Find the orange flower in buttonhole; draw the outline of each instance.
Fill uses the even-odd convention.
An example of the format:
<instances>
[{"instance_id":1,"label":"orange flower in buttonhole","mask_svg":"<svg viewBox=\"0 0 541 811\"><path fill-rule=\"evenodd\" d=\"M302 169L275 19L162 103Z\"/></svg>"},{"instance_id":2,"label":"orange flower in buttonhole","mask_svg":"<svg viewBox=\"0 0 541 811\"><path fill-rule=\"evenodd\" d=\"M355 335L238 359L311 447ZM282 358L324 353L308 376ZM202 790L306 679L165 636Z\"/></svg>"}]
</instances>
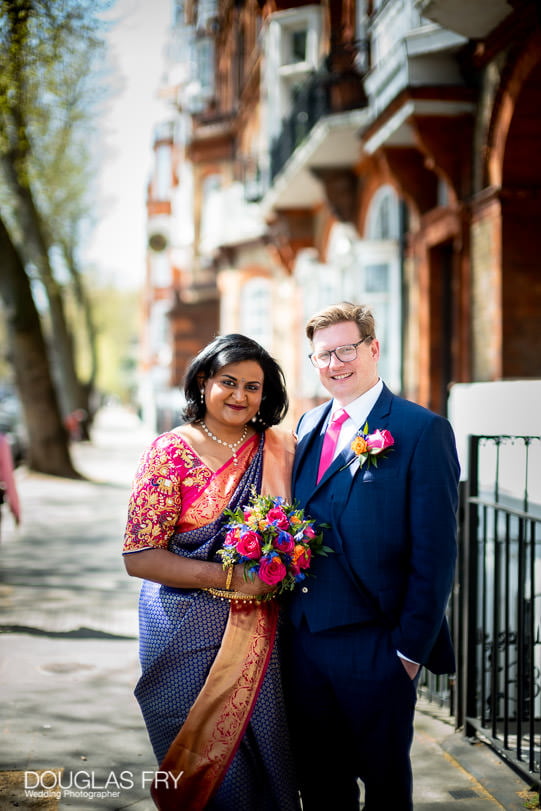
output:
<instances>
[{"instance_id":1,"label":"orange flower in buttonhole","mask_svg":"<svg viewBox=\"0 0 541 811\"><path fill-rule=\"evenodd\" d=\"M357 456L359 456L367 451L368 447L366 441L366 439L362 436L356 435L351 445L352 450L354 451Z\"/></svg>"},{"instance_id":2,"label":"orange flower in buttonhole","mask_svg":"<svg viewBox=\"0 0 541 811\"><path fill-rule=\"evenodd\" d=\"M390 451L394 450L395 441L391 433L385 429L377 429L373 432L369 433L368 423L365 423L364 427L357 432L351 444L351 448L355 454L354 458L347 463L342 470L348 467L357 458L360 468L364 465L378 467L378 459L384 459Z\"/></svg>"}]
</instances>

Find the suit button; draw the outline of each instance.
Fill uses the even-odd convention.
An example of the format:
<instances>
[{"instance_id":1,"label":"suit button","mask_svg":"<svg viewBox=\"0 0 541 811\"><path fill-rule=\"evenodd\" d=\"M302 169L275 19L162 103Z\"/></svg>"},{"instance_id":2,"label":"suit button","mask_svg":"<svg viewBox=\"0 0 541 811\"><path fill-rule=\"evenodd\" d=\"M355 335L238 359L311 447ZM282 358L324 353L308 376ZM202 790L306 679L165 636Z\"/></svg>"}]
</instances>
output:
<instances>
[{"instance_id":1,"label":"suit button","mask_svg":"<svg viewBox=\"0 0 541 811\"><path fill-rule=\"evenodd\" d=\"M302 587L302 593L307 594L309 590L308 587L304 586L306 587Z\"/></svg>"}]
</instances>

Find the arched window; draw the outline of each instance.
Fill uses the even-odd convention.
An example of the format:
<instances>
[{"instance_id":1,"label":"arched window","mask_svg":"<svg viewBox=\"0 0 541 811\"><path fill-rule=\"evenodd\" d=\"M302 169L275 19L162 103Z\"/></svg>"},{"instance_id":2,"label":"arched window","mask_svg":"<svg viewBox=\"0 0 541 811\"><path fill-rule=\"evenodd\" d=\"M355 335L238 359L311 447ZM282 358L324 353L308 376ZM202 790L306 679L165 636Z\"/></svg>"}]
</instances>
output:
<instances>
[{"instance_id":1,"label":"arched window","mask_svg":"<svg viewBox=\"0 0 541 811\"><path fill-rule=\"evenodd\" d=\"M220 237L222 230L222 225L223 217L221 191L222 180L219 173L213 173L204 178L202 185L201 219L200 230L200 249L203 254L211 253L219 242Z\"/></svg>"},{"instance_id":2,"label":"arched window","mask_svg":"<svg viewBox=\"0 0 541 811\"><path fill-rule=\"evenodd\" d=\"M269 279L262 277L254 277L244 284L241 291L240 322L240 331L257 341L269 351L271 347L272 337L272 287Z\"/></svg>"},{"instance_id":3,"label":"arched window","mask_svg":"<svg viewBox=\"0 0 541 811\"><path fill-rule=\"evenodd\" d=\"M389 185L384 185L375 193L370 206L367 219L366 231L365 235L367 239L381 240L396 239L400 238L399 201L393 188Z\"/></svg>"},{"instance_id":4,"label":"arched window","mask_svg":"<svg viewBox=\"0 0 541 811\"><path fill-rule=\"evenodd\" d=\"M366 237L361 239L353 226L335 223L328 238L326 262L322 263L306 252L299 255L294 275L303 291L304 322L315 312L340 301L347 300L369 306L374 313L381 354L379 365L380 375L393 390L399 392L401 388L402 327L401 322L401 268L399 246L400 224L400 207L398 197L391 186L384 186L377 191L372 200L368 214ZM308 396L313 395L315 386L313 372L305 362L303 372L303 391Z\"/></svg>"},{"instance_id":5,"label":"arched window","mask_svg":"<svg viewBox=\"0 0 541 811\"><path fill-rule=\"evenodd\" d=\"M395 191L389 184L379 188L373 197L367 216L365 238L356 244L357 268L355 275L363 302L370 306L375 315L377 332L381 348L379 367L381 377L396 391L400 391L401 387L402 328L401 323L401 267L399 249L400 227L400 203Z\"/></svg>"}]
</instances>

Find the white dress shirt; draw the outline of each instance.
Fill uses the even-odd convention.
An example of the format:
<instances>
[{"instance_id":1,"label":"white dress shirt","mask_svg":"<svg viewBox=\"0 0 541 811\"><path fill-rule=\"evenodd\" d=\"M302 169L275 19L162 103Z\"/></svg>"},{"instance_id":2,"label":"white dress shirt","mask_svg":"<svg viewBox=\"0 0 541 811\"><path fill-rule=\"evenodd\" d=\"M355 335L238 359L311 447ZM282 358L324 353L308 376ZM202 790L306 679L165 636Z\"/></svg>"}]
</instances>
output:
<instances>
[{"instance_id":1,"label":"white dress shirt","mask_svg":"<svg viewBox=\"0 0 541 811\"><path fill-rule=\"evenodd\" d=\"M335 412L343 407L348 414L348 419L343 422L335 450L334 458L345 448L352 442L355 434L358 429L363 427L369 414L379 397L383 388L383 382L380 378L373 387L345 406L341 406L333 401L331 412L331 419ZM378 426L373 426L374 431Z\"/></svg>"}]
</instances>

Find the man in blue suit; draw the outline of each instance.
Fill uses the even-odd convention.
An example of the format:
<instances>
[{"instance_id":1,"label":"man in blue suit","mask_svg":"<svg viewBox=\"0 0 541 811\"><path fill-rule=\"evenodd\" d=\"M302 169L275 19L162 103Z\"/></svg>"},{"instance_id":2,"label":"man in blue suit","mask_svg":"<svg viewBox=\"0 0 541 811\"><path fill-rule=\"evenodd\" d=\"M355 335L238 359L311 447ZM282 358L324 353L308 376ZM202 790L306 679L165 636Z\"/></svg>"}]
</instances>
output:
<instances>
[{"instance_id":1,"label":"man in blue suit","mask_svg":"<svg viewBox=\"0 0 541 811\"><path fill-rule=\"evenodd\" d=\"M311 360L332 400L304 414L297 427L298 442L293 474L293 496L313 519L329 524L324 540L335 552L312 560L312 575L293 593L289 606L285 669L304 811L359 811L359 778L365 785L365 811L379 811L390 806L397 811L412 810L412 780L410 756L418 674L423 665L435 673L454 673L455 661L445 614L452 585L456 555L456 520L459 472L454 436L448 420L391 393L377 373L380 349L371 312L364 306L345 303L327 308L310 319L305 330L312 346ZM324 437L337 412L341 412L341 426L333 426L338 437L329 465L324 471L329 439Z\"/></svg>"}]
</instances>

